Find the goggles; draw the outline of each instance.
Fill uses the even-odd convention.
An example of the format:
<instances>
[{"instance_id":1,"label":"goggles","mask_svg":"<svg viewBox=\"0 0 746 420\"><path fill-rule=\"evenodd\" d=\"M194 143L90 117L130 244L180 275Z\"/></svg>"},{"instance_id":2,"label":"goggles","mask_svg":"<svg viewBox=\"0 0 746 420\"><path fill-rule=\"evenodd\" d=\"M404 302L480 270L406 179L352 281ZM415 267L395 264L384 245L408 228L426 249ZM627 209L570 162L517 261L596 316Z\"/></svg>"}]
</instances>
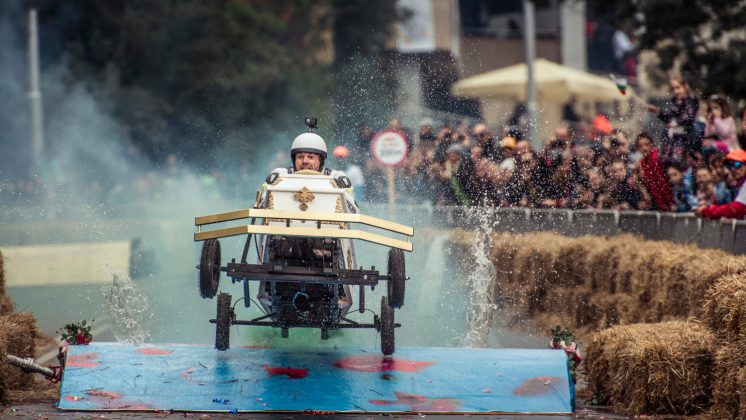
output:
<instances>
[{"instance_id":1,"label":"goggles","mask_svg":"<svg viewBox=\"0 0 746 420\"><path fill-rule=\"evenodd\" d=\"M725 167L730 170L737 169L745 165L746 163L739 161L729 160L725 160L724 164L724 168Z\"/></svg>"}]
</instances>

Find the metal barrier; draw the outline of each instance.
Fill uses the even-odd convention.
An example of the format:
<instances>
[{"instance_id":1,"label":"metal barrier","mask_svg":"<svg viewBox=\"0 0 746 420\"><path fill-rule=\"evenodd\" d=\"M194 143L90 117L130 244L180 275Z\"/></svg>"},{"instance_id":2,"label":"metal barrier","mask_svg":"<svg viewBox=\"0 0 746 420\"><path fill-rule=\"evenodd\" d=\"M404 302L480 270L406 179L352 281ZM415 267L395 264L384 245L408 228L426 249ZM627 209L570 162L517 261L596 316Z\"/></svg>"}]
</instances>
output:
<instances>
[{"instance_id":1,"label":"metal barrier","mask_svg":"<svg viewBox=\"0 0 746 420\"><path fill-rule=\"evenodd\" d=\"M697 218L693 213L664 213L644 211L578 210L556 209L504 208L482 210L491 212L490 217L495 218L492 227L495 232L525 233L543 231L551 231L570 236L594 235L599 236L627 233L636 234L652 240L667 240L679 243L694 243L703 248L721 249L734 254L746 254L746 220L734 220L730 219L710 220ZM446 207L439 210L459 216L445 218L451 225L469 229L475 228L476 224L468 221L471 217L463 217L475 211L457 207Z\"/></svg>"}]
</instances>

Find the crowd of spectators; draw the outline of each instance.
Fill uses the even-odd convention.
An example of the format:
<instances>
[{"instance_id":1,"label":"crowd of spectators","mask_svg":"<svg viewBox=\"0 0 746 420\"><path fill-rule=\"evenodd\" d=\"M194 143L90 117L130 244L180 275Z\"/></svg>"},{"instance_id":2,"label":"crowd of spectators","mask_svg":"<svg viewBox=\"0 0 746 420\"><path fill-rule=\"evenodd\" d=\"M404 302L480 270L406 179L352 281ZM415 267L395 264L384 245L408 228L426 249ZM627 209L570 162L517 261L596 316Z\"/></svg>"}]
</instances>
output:
<instances>
[{"instance_id":1,"label":"crowd of spectators","mask_svg":"<svg viewBox=\"0 0 746 420\"><path fill-rule=\"evenodd\" d=\"M711 205L726 205L735 201L746 176L742 169L745 152L733 152L741 149L744 139L738 137L736 125L727 100L721 96L711 96L702 106L682 80L670 80L671 99L662 106L647 106L651 116L660 120L664 127L662 132L628 132L614 127L605 115L599 115L589 124L571 122L556 129L554 135L537 150L526 137L526 130L512 123L493 131L484 124L435 124L424 120L416 132L411 132L396 119L386 128L401 131L411 144L411 151L407 159L395 169L397 201L427 201L439 205L474 205L582 209L649 210L702 213L703 209ZM379 202L386 199L386 168L370 156L369 147L376 131L364 125L357 140L350 144L352 161L340 162L342 166L363 168L365 199ZM744 201L743 212L729 213L721 216L744 217L746 206Z\"/></svg>"},{"instance_id":2,"label":"crowd of spectators","mask_svg":"<svg viewBox=\"0 0 746 420\"><path fill-rule=\"evenodd\" d=\"M527 137L524 108L519 106L503 127L489 127L483 123L440 123L424 120L414 132L395 119L386 127L361 126L357 138L335 149L328 165L347 171L355 186L356 198L363 201L386 201L389 193L387 168L370 156L370 145L379 129L398 130L408 140L410 148L407 158L394 169L396 201L448 205L584 209L645 210L692 212L705 217L746 218L746 151L746 118L741 119L739 130L727 99L719 94L700 101L681 79L671 79L670 84L671 98L659 106L647 105L651 119L660 121L661 130L629 132L617 127L602 113L591 119L581 119L573 109L575 102L569 100L563 111L564 122L541 147L535 148ZM252 175L262 166L246 157L237 173L216 170L202 175L182 170L175 155L170 155L161 167L145 171L126 167L119 172L79 179L49 163L40 177L19 181L0 180L0 205L23 205L60 196L91 203L126 204L139 196L155 201L174 195L174 191L204 191L238 197L249 196L259 181ZM269 165L268 169L289 164L287 153L283 149Z\"/></svg>"}]
</instances>

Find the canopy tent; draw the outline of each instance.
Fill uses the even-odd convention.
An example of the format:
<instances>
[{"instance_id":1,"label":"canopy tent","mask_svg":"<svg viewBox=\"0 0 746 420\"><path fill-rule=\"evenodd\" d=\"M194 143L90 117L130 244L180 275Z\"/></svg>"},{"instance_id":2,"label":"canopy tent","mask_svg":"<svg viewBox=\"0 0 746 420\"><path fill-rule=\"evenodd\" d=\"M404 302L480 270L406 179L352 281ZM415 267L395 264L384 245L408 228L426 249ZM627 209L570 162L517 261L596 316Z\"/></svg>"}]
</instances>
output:
<instances>
[{"instance_id":1,"label":"canopy tent","mask_svg":"<svg viewBox=\"0 0 746 420\"><path fill-rule=\"evenodd\" d=\"M560 102L568 100L571 96L575 96L582 101L601 101L622 100L626 98L610 78L603 77L565 66L542 58L534 59L534 74L538 98L541 101L553 101ZM521 101L526 100L527 68L526 63L520 63L487 72L460 80L453 85L451 89L454 95L460 97L511 97Z\"/></svg>"}]
</instances>

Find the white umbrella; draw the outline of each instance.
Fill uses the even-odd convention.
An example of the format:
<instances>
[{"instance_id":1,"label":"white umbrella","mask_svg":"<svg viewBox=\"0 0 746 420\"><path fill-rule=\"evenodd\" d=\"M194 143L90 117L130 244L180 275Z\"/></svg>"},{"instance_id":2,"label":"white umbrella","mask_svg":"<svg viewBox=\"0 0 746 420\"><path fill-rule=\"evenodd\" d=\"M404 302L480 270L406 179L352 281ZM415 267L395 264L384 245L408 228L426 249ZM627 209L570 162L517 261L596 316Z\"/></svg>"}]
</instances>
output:
<instances>
[{"instance_id":1,"label":"white umbrella","mask_svg":"<svg viewBox=\"0 0 746 420\"><path fill-rule=\"evenodd\" d=\"M534 60L534 74L537 91L540 100L562 102L575 95L580 101L599 101L622 100L627 99L610 78L598 76L590 73L572 68L547 60L539 58ZM511 97L524 102L526 94L527 72L526 63L519 63L460 80L452 86L451 91L455 96L464 97Z\"/></svg>"}]
</instances>

